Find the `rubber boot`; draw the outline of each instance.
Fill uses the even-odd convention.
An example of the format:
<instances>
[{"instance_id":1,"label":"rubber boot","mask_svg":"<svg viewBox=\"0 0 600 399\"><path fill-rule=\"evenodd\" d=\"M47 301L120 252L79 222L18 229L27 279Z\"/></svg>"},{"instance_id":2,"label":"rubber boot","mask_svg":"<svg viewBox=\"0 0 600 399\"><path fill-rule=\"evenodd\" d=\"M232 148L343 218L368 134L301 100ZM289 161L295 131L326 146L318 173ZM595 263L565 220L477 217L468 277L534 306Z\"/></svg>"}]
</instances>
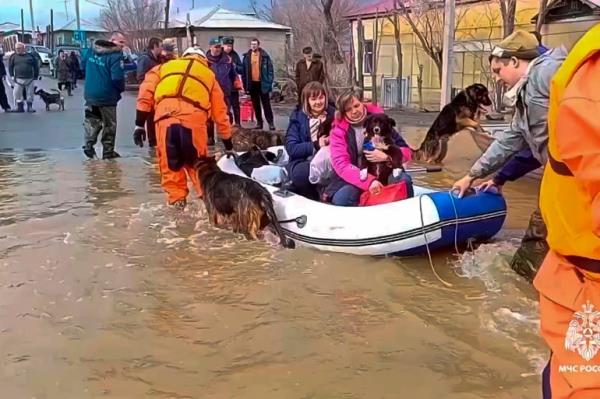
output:
<instances>
[{"instance_id":1,"label":"rubber boot","mask_svg":"<svg viewBox=\"0 0 600 399\"><path fill-rule=\"evenodd\" d=\"M17 102L17 108L13 110L8 111L10 112L15 113L21 113L25 112L24 109L24 104L23 102L19 102L18 104Z\"/></svg>"},{"instance_id":2,"label":"rubber boot","mask_svg":"<svg viewBox=\"0 0 600 399\"><path fill-rule=\"evenodd\" d=\"M33 105L32 102L27 102L27 112L29 113L33 113L37 112L33 109Z\"/></svg>"}]
</instances>

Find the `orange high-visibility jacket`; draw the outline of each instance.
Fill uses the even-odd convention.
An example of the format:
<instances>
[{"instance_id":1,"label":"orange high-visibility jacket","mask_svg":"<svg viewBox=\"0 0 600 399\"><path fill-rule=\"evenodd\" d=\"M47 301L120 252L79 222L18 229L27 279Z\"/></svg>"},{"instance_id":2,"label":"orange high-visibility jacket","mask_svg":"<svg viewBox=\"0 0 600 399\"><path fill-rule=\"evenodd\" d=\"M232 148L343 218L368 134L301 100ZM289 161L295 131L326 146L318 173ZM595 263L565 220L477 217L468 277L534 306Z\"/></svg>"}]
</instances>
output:
<instances>
[{"instance_id":1,"label":"orange high-visibility jacket","mask_svg":"<svg viewBox=\"0 0 600 399\"><path fill-rule=\"evenodd\" d=\"M231 135L231 128L227 114L227 106L221 89L212 70L208 66L207 59L195 56L190 56L169 61L165 64L159 65L149 71L140 87L137 102L137 109L146 112L155 111L155 122L168 118L191 119L196 123L205 125L208 119L214 120L217 125L221 138L228 139Z\"/></svg>"},{"instance_id":2,"label":"orange high-visibility jacket","mask_svg":"<svg viewBox=\"0 0 600 399\"><path fill-rule=\"evenodd\" d=\"M565 257L578 268L596 273L600 272L600 23L587 32L574 47L552 80L548 119L549 140L548 149L549 159L542 182L540 196L540 205L543 217L548 229L547 243L552 250Z\"/></svg>"}]
</instances>

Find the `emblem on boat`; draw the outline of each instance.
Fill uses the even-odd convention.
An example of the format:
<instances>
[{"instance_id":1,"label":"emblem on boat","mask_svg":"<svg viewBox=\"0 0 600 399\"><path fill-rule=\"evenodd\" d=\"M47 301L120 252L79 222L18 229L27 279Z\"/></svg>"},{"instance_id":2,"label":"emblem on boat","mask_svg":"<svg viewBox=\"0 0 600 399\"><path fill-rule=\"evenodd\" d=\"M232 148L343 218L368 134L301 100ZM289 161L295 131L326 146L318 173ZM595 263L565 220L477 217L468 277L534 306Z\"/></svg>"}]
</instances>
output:
<instances>
[{"instance_id":1,"label":"emblem on boat","mask_svg":"<svg viewBox=\"0 0 600 399\"><path fill-rule=\"evenodd\" d=\"M588 301L583 307L583 311L574 312L574 318L569 324L565 340L565 349L578 353L584 360L589 361L595 357L600 350L600 311L594 311L594 306Z\"/></svg>"}]
</instances>

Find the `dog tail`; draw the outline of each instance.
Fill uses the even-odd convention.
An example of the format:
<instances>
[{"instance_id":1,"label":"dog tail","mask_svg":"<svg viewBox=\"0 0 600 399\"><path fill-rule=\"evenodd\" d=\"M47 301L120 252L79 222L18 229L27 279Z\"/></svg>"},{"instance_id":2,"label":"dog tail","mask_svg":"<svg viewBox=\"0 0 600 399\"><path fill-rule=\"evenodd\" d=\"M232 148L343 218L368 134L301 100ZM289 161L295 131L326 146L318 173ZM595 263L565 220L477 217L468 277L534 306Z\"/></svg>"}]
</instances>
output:
<instances>
[{"instance_id":1,"label":"dog tail","mask_svg":"<svg viewBox=\"0 0 600 399\"><path fill-rule=\"evenodd\" d=\"M281 245L286 248L294 248L294 241L286 237L284 232L279 223L274 209L273 202L272 198L269 193L265 190L261 199L261 206L265 212L267 217L275 232L279 236Z\"/></svg>"}]
</instances>

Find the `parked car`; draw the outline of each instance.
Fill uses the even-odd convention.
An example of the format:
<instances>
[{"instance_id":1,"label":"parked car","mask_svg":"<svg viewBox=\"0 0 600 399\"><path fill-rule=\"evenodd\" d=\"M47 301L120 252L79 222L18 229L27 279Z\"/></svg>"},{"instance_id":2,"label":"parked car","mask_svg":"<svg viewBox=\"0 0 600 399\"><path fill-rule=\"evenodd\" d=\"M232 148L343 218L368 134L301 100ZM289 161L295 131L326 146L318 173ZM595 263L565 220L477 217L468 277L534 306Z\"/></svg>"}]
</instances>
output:
<instances>
[{"instance_id":1,"label":"parked car","mask_svg":"<svg viewBox=\"0 0 600 399\"><path fill-rule=\"evenodd\" d=\"M26 51L36 55L36 57L40 63L44 66L50 66L52 59L52 54L50 49L43 46L37 45L25 44Z\"/></svg>"}]
</instances>

